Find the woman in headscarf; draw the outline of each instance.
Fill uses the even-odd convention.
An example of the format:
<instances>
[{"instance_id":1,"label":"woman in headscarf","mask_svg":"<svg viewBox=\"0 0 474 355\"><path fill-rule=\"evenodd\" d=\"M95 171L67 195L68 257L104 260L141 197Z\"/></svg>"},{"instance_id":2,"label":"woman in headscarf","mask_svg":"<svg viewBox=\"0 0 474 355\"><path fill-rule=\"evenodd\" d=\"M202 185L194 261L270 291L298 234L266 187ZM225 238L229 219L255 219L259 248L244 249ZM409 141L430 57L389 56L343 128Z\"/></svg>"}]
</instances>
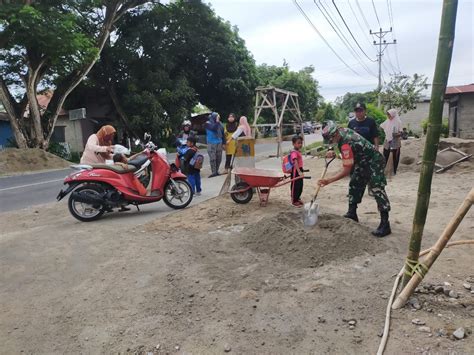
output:
<instances>
[{"instance_id":1,"label":"woman in headscarf","mask_svg":"<svg viewBox=\"0 0 474 355\"><path fill-rule=\"evenodd\" d=\"M97 133L93 134L89 137L80 161L82 165L83 164L104 164L107 159L111 161L113 150L114 150L113 141L116 131L114 127L110 125L102 126Z\"/></svg>"},{"instance_id":2,"label":"woman in headscarf","mask_svg":"<svg viewBox=\"0 0 474 355\"><path fill-rule=\"evenodd\" d=\"M234 114L230 113L228 117L228 121L226 125L225 126L225 137L227 141L226 148L225 173L226 172L227 173L230 168L232 157L235 153L236 146L235 141L232 140L232 134L237 130L238 126L238 122L237 122Z\"/></svg>"},{"instance_id":3,"label":"woman in headscarf","mask_svg":"<svg viewBox=\"0 0 474 355\"><path fill-rule=\"evenodd\" d=\"M245 116L241 116L239 121L239 125L237 129L227 141L228 144L232 139L235 140L240 137L251 137L251 128Z\"/></svg>"},{"instance_id":4,"label":"woman in headscarf","mask_svg":"<svg viewBox=\"0 0 474 355\"><path fill-rule=\"evenodd\" d=\"M219 175L219 169L222 159L222 151L225 147L225 143L224 128L220 121L220 117L218 113L212 112L209 116L208 120L205 125L206 131L207 149L209 157L211 170L211 174L209 177L211 178Z\"/></svg>"},{"instance_id":5,"label":"woman in headscarf","mask_svg":"<svg viewBox=\"0 0 474 355\"><path fill-rule=\"evenodd\" d=\"M384 155L387 164L391 152L393 155L393 170L394 176L396 173L400 156L401 145L401 141L402 123L399 117L397 109L391 109L387 111L387 120L383 122L380 126L385 132L385 139L383 147Z\"/></svg>"}]
</instances>

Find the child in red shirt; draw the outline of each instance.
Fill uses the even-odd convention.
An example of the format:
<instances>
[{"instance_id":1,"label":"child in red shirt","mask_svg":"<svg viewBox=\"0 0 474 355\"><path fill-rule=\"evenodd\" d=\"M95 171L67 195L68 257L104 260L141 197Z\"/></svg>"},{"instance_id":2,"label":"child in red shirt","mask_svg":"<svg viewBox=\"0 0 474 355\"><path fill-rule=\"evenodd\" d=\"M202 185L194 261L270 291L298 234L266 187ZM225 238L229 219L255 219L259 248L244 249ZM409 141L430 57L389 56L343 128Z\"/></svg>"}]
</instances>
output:
<instances>
[{"instance_id":1,"label":"child in red shirt","mask_svg":"<svg viewBox=\"0 0 474 355\"><path fill-rule=\"evenodd\" d=\"M291 175L292 179L299 176L303 176L303 159L302 155L300 151L302 147L303 143L303 138L297 135L292 138L293 149L290 154L290 160L293 165L293 167ZM303 178L296 180L291 183L291 190L292 204L294 207L301 208L304 204L300 199L303 189Z\"/></svg>"}]
</instances>

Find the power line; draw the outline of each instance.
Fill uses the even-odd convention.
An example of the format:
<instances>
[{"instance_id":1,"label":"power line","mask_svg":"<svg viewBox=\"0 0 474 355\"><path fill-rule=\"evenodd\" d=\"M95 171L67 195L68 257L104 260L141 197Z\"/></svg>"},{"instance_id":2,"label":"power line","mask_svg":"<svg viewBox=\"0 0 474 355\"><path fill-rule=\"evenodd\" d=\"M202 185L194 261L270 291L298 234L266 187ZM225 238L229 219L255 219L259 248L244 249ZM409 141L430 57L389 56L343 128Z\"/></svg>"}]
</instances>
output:
<instances>
[{"instance_id":1,"label":"power line","mask_svg":"<svg viewBox=\"0 0 474 355\"><path fill-rule=\"evenodd\" d=\"M380 28L381 28L381 26L378 15L375 5L374 0L372 0L372 3L373 7L377 20L378 23Z\"/></svg>"},{"instance_id":2,"label":"power line","mask_svg":"<svg viewBox=\"0 0 474 355\"><path fill-rule=\"evenodd\" d=\"M391 4L391 0L387 0L387 6L389 18L390 24L392 28L394 27L393 24L393 14Z\"/></svg>"},{"instance_id":3,"label":"power line","mask_svg":"<svg viewBox=\"0 0 474 355\"><path fill-rule=\"evenodd\" d=\"M294 0L293 1L295 5L311 26L314 30L324 42L331 50L342 63L354 73L359 76L361 75L350 67L348 65L339 55L331 46L328 42L322 35L316 27L309 18L301 7L297 2L298 1Z\"/></svg>"},{"instance_id":4,"label":"power line","mask_svg":"<svg viewBox=\"0 0 474 355\"><path fill-rule=\"evenodd\" d=\"M359 20L359 16L357 16L350 2L350 0L347 0L352 13L358 24L360 28L362 33L364 33L365 38L367 39L369 43L373 43L372 42L368 36L367 34L369 30L365 31L362 25Z\"/></svg>"},{"instance_id":5,"label":"power line","mask_svg":"<svg viewBox=\"0 0 474 355\"><path fill-rule=\"evenodd\" d=\"M355 49L353 48L340 29L337 24L331 16L328 10L326 9L321 1L320 2L321 8L315 0L314 1L315 4L321 12L326 20L343 43L353 56L369 74L375 76L375 74L363 63L363 59L359 56Z\"/></svg>"},{"instance_id":6,"label":"power line","mask_svg":"<svg viewBox=\"0 0 474 355\"><path fill-rule=\"evenodd\" d=\"M351 36L359 48L362 52L370 61L375 62L376 60L371 59L362 48L359 43L354 36L352 32L348 26L344 18L338 8L334 0L332 0L332 2L342 20L346 28L349 32Z\"/></svg>"},{"instance_id":7,"label":"power line","mask_svg":"<svg viewBox=\"0 0 474 355\"><path fill-rule=\"evenodd\" d=\"M391 0L387 0L387 4L389 15L389 16L391 27L393 30L393 34L392 39L394 39L395 35L395 29L393 15L393 10ZM394 47L395 51L396 65L397 63L398 72L401 72L399 61L398 50L398 45L395 45Z\"/></svg>"},{"instance_id":8,"label":"power line","mask_svg":"<svg viewBox=\"0 0 474 355\"><path fill-rule=\"evenodd\" d=\"M360 13L361 14L367 28L367 30L371 31L370 30L370 26L361 8L358 0L356 0L356 4Z\"/></svg>"}]
</instances>

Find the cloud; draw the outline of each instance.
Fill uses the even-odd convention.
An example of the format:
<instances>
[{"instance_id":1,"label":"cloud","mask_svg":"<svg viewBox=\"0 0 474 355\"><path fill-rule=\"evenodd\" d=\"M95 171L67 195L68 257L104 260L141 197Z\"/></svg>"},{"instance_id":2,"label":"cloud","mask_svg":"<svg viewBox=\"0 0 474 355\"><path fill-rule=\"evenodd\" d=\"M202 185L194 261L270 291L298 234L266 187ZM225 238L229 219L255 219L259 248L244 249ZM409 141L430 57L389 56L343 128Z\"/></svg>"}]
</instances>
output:
<instances>
[{"instance_id":1,"label":"cloud","mask_svg":"<svg viewBox=\"0 0 474 355\"><path fill-rule=\"evenodd\" d=\"M249 0L234 1L219 0L210 2L217 14L240 28L240 34L253 54L258 64L263 63L280 66L285 58L294 71L312 64L316 69L315 76L320 82L322 95L327 99L332 100L348 91L366 91L376 88L378 80L364 70L358 60L353 57L327 22L312 0L298 2L325 38L351 68L358 72L360 76L353 74L331 51L306 21L291 1ZM423 0L410 1L391 0L398 55L401 71L406 74L418 73L426 75L431 82L435 66L442 6L441 1ZM473 29L473 0L460 0L458 7L456 36L449 80L450 85L474 82ZM361 46L370 57L375 59L375 47L369 41L364 21L357 9L355 1L351 0L352 10L346 1L341 0L336 2L348 25ZM372 72L378 73L378 64L371 62L361 53L345 28L330 0L321 0L348 40ZM367 0L358 0L371 29L379 28L372 6L372 2ZM375 2L381 26L387 30L390 26L386 0L379 0ZM389 75L393 70L388 59L396 67L396 50L391 45L383 59L385 65L389 70L383 69L385 80L389 80ZM392 41L392 34L387 34L386 41ZM360 25L356 22L356 15Z\"/></svg>"}]
</instances>

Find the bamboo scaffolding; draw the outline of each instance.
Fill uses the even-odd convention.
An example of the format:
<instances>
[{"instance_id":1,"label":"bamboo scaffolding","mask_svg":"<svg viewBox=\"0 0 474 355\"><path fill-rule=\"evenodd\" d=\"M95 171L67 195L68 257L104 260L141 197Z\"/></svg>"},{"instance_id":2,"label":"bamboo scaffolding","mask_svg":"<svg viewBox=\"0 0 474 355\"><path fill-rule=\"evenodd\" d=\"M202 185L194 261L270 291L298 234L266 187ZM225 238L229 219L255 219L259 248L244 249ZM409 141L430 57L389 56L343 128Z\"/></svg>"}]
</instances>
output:
<instances>
[{"instance_id":1,"label":"bamboo scaffolding","mask_svg":"<svg viewBox=\"0 0 474 355\"><path fill-rule=\"evenodd\" d=\"M412 268L418 261L420 251L423 232L430 200L431 186L434 167L438 146L442 121L442 115L444 99L452 55L455 31L457 7L458 0L444 0L443 5L440 30L436 64L432 87L428 127L419 182L418 195L414 217L408 254L405 264L405 272L402 283L403 287L407 284L413 274Z\"/></svg>"},{"instance_id":2,"label":"bamboo scaffolding","mask_svg":"<svg viewBox=\"0 0 474 355\"><path fill-rule=\"evenodd\" d=\"M441 235L433 247L431 247L423 263L418 263L415 267L414 273L408 283L396 299L392 306L393 309L398 309L403 307L416 288L420 283L440 254L444 249L457 228L471 207L474 202L474 188L472 188L462 204L450 221Z\"/></svg>"}]
</instances>

